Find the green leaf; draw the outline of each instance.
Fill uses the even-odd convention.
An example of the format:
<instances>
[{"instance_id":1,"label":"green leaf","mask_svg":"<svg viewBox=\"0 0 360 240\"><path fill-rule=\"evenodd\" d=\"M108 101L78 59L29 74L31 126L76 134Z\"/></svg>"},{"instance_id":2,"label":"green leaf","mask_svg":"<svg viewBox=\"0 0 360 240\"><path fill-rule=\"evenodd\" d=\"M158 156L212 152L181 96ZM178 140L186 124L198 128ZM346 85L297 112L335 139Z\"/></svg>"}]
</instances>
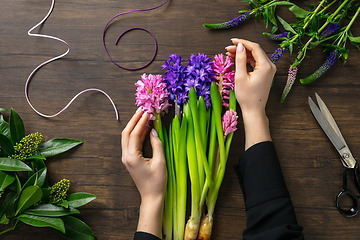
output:
<instances>
[{"instance_id":1,"label":"green leaf","mask_svg":"<svg viewBox=\"0 0 360 240\"><path fill-rule=\"evenodd\" d=\"M38 159L45 160L47 159L43 156L39 155L34 155L32 156L31 156L25 159L25 161L34 160Z\"/></svg>"},{"instance_id":2,"label":"green leaf","mask_svg":"<svg viewBox=\"0 0 360 240\"><path fill-rule=\"evenodd\" d=\"M4 115L0 114L0 129L1 129L0 133L4 135L10 140L11 140L10 128L10 124L4 120L3 116Z\"/></svg>"},{"instance_id":3,"label":"green leaf","mask_svg":"<svg viewBox=\"0 0 360 240\"><path fill-rule=\"evenodd\" d=\"M13 172L6 172L0 171L0 191L4 189L15 181L15 177Z\"/></svg>"},{"instance_id":4,"label":"green leaf","mask_svg":"<svg viewBox=\"0 0 360 240\"><path fill-rule=\"evenodd\" d=\"M27 165L21 161L16 159L2 158L4 157L0 158L0 170L7 171L31 171L32 169Z\"/></svg>"},{"instance_id":5,"label":"green leaf","mask_svg":"<svg viewBox=\"0 0 360 240\"><path fill-rule=\"evenodd\" d=\"M43 194L41 201L41 202L45 202L45 203L49 202L50 194L51 190L48 188L42 188L42 196Z\"/></svg>"},{"instance_id":6,"label":"green leaf","mask_svg":"<svg viewBox=\"0 0 360 240\"><path fill-rule=\"evenodd\" d=\"M65 233L64 233L57 231L56 232L62 236L68 239L73 240L95 240L97 239L90 227L87 225L82 221L72 216L67 216L60 218L63 220L65 227Z\"/></svg>"},{"instance_id":7,"label":"green leaf","mask_svg":"<svg viewBox=\"0 0 360 240\"><path fill-rule=\"evenodd\" d=\"M0 112L7 111L8 111L8 110L4 108L0 108Z\"/></svg>"},{"instance_id":8,"label":"green leaf","mask_svg":"<svg viewBox=\"0 0 360 240\"><path fill-rule=\"evenodd\" d=\"M6 154L11 156L11 155L15 154L15 150L14 149L13 144L9 138L2 134L0 134L0 146L4 151Z\"/></svg>"},{"instance_id":9,"label":"green leaf","mask_svg":"<svg viewBox=\"0 0 360 240\"><path fill-rule=\"evenodd\" d=\"M44 156L45 157L49 157L57 155L67 151L73 148L82 143L84 142L82 141L73 139L63 138L56 138L48 141L44 143L39 144L38 150L39 150L40 155Z\"/></svg>"},{"instance_id":10,"label":"green leaf","mask_svg":"<svg viewBox=\"0 0 360 240\"><path fill-rule=\"evenodd\" d=\"M65 233L65 227L63 221L59 218L55 218L38 216L26 214L21 214L16 218L26 224L36 227L50 227L60 231L60 232Z\"/></svg>"},{"instance_id":11,"label":"green leaf","mask_svg":"<svg viewBox=\"0 0 360 240\"><path fill-rule=\"evenodd\" d=\"M295 4L294 4L290 6L289 4L288 8L289 10L294 13L296 17L301 18L305 18L310 12L307 11L299 7Z\"/></svg>"},{"instance_id":12,"label":"green leaf","mask_svg":"<svg viewBox=\"0 0 360 240\"><path fill-rule=\"evenodd\" d=\"M14 144L20 142L21 139L25 137L25 130L23 122L21 118L16 112L15 110L11 108L10 113L9 121L10 127L11 138Z\"/></svg>"},{"instance_id":13,"label":"green leaf","mask_svg":"<svg viewBox=\"0 0 360 240\"><path fill-rule=\"evenodd\" d=\"M291 32L296 35L297 35L296 31L283 19L279 16L277 16L278 19L284 28L286 30Z\"/></svg>"},{"instance_id":14,"label":"green leaf","mask_svg":"<svg viewBox=\"0 0 360 240\"><path fill-rule=\"evenodd\" d=\"M58 206L61 206L66 208L69 208L69 204L67 200L64 200L60 203L55 204Z\"/></svg>"},{"instance_id":15,"label":"green leaf","mask_svg":"<svg viewBox=\"0 0 360 240\"><path fill-rule=\"evenodd\" d=\"M2 214L4 215L0 216L0 224L2 224L7 225L9 222L9 220L7 216L5 215L7 214Z\"/></svg>"},{"instance_id":16,"label":"green leaf","mask_svg":"<svg viewBox=\"0 0 360 240\"><path fill-rule=\"evenodd\" d=\"M360 37L354 37L348 36L349 40L354 43L360 43Z\"/></svg>"},{"instance_id":17,"label":"green leaf","mask_svg":"<svg viewBox=\"0 0 360 240\"><path fill-rule=\"evenodd\" d=\"M97 198L98 197L92 194L83 192L78 192L80 193L74 193L67 196L67 201L69 202L69 206L75 208L77 208L83 206Z\"/></svg>"},{"instance_id":18,"label":"green leaf","mask_svg":"<svg viewBox=\"0 0 360 240\"><path fill-rule=\"evenodd\" d=\"M66 216L72 214L76 214L80 213L77 209L73 208L64 208L64 207L51 204L40 204L38 206L26 209L23 213L39 216L51 217L55 217Z\"/></svg>"},{"instance_id":19,"label":"green leaf","mask_svg":"<svg viewBox=\"0 0 360 240\"><path fill-rule=\"evenodd\" d=\"M24 189L30 186L32 186L36 185L40 188L42 188L44 184L47 179L47 169L46 167L42 169L35 173L31 176L28 179L25 183L22 188Z\"/></svg>"},{"instance_id":20,"label":"green leaf","mask_svg":"<svg viewBox=\"0 0 360 240\"><path fill-rule=\"evenodd\" d=\"M7 213L10 209L15 203L18 198L16 193L14 192L10 192L5 198L3 202L0 207L0 216L1 216Z\"/></svg>"},{"instance_id":21,"label":"green leaf","mask_svg":"<svg viewBox=\"0 0 360 240\"><path fill-rule=\"evenodd\" d=\"M17 210L15 215L19 214L18 213L23 211L30 207L41 200L42 196L42 190L37 186L29 186L23 190L20 196L19 201L17 206Z\"/></svg>"},{"instance_id":22,"label":"green leaf","mask_svg":"<svg viewBox=\"0 0 360 240\"><path fill-rule=\"evenodd\" d=\"M319 21L317 16L315 15L313 19L312 20L310 28L311 32L316 33L317 33L319 26Z\"/></svg>"}]
</instances>

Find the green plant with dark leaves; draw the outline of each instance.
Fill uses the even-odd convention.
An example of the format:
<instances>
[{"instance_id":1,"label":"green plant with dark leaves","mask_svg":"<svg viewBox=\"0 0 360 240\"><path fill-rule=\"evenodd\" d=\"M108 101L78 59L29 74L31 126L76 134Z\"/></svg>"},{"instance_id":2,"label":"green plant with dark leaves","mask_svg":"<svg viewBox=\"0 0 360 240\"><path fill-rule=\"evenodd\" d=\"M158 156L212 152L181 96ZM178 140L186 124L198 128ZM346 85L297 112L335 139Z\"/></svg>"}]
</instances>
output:
<instances>
[{"instance_id":1,"label":"green plant with dark leaves","mask_svg":"<svg viewBox=\"0 0 360 240\"><path fill-rule=\"evenodd\" d=\"M96 238L91 228L82 221L71 215L80 213L78 208L98 198L94 195L84 192L68 194L70 186L70 180L64 179L50 186L48 180L48 172L44 161L49 157L54 156L65 152L79 145L83 141L65 138L54 138L41 144L42 136L40 133L33 133L25 136L25 128L22 120L15 110L11 109L9 117L9 123L5 121L1 112L8 111L0 107L0 224L6 226L0 233L2 235L10 231L14 230L21 225L25 224L37 227L50 227L63 237L74 240L83 239L92 240ZM20 172L27 172L27 175Z\"/></svg>"},{"instance_id":2,"label":"green plant with dark leaves","mask_svg":"<svg viewBox=\"0 0 360 240\"><path fill-rule=\"evenodd\" d=\"M358 16L360 11L360 2L353 0L322 0L316 5L307 3L308 11L289 1L271 0L244 0L250 4L251 10L244 10L240 11L241 15L225 23L209 24L204 24L204 26L213 29L221 29L234 27L242 23L251 16L255 16L257 20L262 16L266 28L271 25L271 32L263 34L273 40L279 41L279 48L277 48L271 57L271 61L276 64L281 56L287 51L291 53L296 52L297 54L289 68L287 81L280 101L283 102L288 94L294 83L300 64L308 57L308 50L320 45L324 47L324 51L329 51L329 56L326 60L314 73L299 81L303 84L311 83L326 73L327 70L335 63L338 58L343 58L345 63L348 58L349 51L346 47L346 43L349 42L360 50L359 46L360 42L360 37L354 37L350 29ZM286 6L296 17L298 22L288 22L277 14L275 10L279 6ZM281 33L276 33L279 29L281 25L285 31Z\"/></svg>"}]
</instances>

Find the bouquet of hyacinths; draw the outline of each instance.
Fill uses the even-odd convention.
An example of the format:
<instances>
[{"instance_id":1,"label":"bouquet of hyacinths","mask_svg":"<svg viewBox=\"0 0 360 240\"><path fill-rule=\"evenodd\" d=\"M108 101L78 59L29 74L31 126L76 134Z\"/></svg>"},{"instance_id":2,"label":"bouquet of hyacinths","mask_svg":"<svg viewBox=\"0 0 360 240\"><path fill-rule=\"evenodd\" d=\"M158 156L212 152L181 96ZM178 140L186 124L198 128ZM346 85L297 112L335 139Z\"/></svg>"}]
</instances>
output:
<instances>
[{"instance_id":1,"label":"bouquet of hyacinths","mask_svg":"<svg viewBox=\"0 0 360 240\"><path fill-rule=\"evenodd\" d=\"M157 75L155 83L153 74L145 75L137 83L136 104L142 107L144 111L148 112L163 144L167 165L168 179L164 206L163 227L164 239L209 239L211 235L214 209L220 186L224 176L226 163L233 133L236 129L237 120L236 109L236 99L233 91L234 83L234 71L230 70L233 64L229 57L225 58L223 54L216 55L214 62L204 54L193 55L189 58L186 66L182 65L183 60L180 55L172 54L162 67L167 70L164 77ZM170 124L168 132L161 122L161 114L167 112L170 100L174 103L175 115ZM191 215L186 225L186 206L188 177L190 178L191 200ZM203 207L206 201L207 213L203 215ZM222 118L223 105L226 110Z\"/></svg>"},{"instance_id":2,"label":"bouquet of hyacinths","mask_svg":"<svg viewBox=\"0 0 360 240\"><path fill-rule=\"evenodd\" d=\"M358 16L360 11L360 4L354 0L332 0L334 1L321 0L317 5L307 4L309 10L306 10L289 1L271 0L246 0L252 9L240 11L241 15L227 22L214 24L204 24L204 26L213 29L222 29L234 27L242 23L253 15L257 18L263 17L266 29L270 23L272 27L271 33L264 33L264 35L273 40L280 42L279 46L271 56L271 60L275 65L282 55L289 50L291 54L294 50L297 54L289 68L287 81L281 97L281 102L283 102L294 84L298 70L298 68L307 55L307 51L319 45L323 46L325 51L329 51L329 55L325 62L312 74L304 79L300 79L301 84L306 84L311 83L326 73L327 70L335 63L338 58L343 57L345 63L348 57L349 50L345 47L348 40L359 49L360 37L354 37L350 29ZM288 23L284 19L277 15L275 10L277 6L286 6L299 20L294 23ZM281 33L275 33L279 30L278 23L280 23L285 31ZM305 43L301 40L306 39Z\"/></svg>"},{"instance_id":3,"label":"bouquet of hyacinths","mask_svg":"<svg viewBox=\"0 0 360 240\"><path fill-rule=\"evenodd\" d=\"M96 239L92 230L82 221L77 218L69 215L80 213L78 208L88 203L97 198L96 196L88 193L79 193L67 194L70 187L70 181L66 179L60 181L51 186L48 181L48 172L44 161L49 157L54 156L67 151L82 143L82 141L64 138L57 138L41 143L43 136L39 133L34 133L25 136L25 128L22 120L15 110L11 109L9 119L9 123L5 121L2 114L0 114L0 224L11 226L0 232L0 235L4 234L15 229L22 224L26 224L36 227L49 227L65 238L74 240L83 239ZM7 111L6 109L0 108L0 112ZM27 176L19 172L27 172Z\"/></svg>"}]
</instances>

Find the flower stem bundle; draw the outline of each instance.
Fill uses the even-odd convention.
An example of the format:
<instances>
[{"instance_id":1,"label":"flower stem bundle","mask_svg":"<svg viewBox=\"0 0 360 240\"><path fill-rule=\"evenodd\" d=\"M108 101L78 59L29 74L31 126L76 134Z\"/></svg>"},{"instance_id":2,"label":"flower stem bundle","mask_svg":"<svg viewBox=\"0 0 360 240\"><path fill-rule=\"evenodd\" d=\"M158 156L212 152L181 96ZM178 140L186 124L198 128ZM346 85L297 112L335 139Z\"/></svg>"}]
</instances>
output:
<instances>
[{"instance_id":1,"label":"flower stem bundle","mask_svg":"<svg viewBox=\"0 0 360 240\"><path fill-rule=\"evenodd\" d=\"M213 24L204 24L205 27L213 29L220 29L234 27L242 23L247 19L254 16L258 19L262 16L266 29L270 24L271 28L271 33L264 33L265 36L272 40L279 41L279 46L271 56L271 60L275 65L284 53L289 51L291 55L294 51L296 54L290 67L288 79L281 97L281 103L285 100L291 89L296 78L296 74L302 62L308 57L308 50L320 45L324 47L324 51L329 51L329 56L326 60L314 73L307 77L299 80L303 84L307 84L312 82L324 75L337 59L342 57L345 63L348 57L349 51L345 46L348 41L359 49L360 37L354 37L350 29L358 16L360 11L360 7L356 0L335 0L331 1L323 0L319 1L317 5L307 4L308 10L303 9L294 2L277 0L260 0L256 1L250 0L245 0L249 3L251 10L242 10L240 16L228 22ZM275 9L281 6L287 7L295 16L299 20L296 22L287 22L276 13ZM278 32L280 25L286 31Z\"/></svg>"},{"instance_id":2,"label":"flower stem bundle","mask_svg":"<svg viewBox=\"0 0 360 240\"><path fill-rule=\"evenodd\" d=\"M183 59L178 55L172 53L162 67L167 70L164 77L144 74L137 84L136 103L150 114L154 127L158 132L163 144L167 167L168 177L163 216L163 231L164 239L209 239L211 235L214 210L220 187L225 174L226 162L229 151L233 133L236 129L237 120L235 95L233 90L235 72L231 68L233 64L229 57L225 58L223 54L215 55L213 62L206 54L200 54L190 56L187 66L182 65ZM161 120L161 116L167 111L170 105L167 101L172 101L175 108L175 114L167 130ZM191 194L190 215L186 223L187 197L188 189ZM158 106L167 106L162 108Z\"/></svg>"}]
</instances>

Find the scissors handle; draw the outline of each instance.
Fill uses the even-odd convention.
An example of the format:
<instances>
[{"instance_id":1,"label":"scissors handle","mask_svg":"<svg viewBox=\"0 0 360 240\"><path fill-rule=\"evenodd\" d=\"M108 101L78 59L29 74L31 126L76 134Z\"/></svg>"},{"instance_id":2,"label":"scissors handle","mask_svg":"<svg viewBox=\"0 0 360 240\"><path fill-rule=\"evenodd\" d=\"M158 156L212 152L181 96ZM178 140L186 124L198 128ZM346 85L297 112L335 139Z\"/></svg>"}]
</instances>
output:
<instances>
[{"instance_id":1,"label":"scissors handle","mask_svg":"<svg viewBox=\"0 0 360 240\"><path fill-rule=\"evenodd\" d=\"M347 217L351 217L355 216L358 212L358 201L359 197L354 195L349 191L347 183L349 171L352 169L344 167L343 178L343 188L336 197L336 206L340 213ZM345 196L346 196L352 200L352 206L350 209L346 210L340 207L340 199L344 197ZM359 170L357 165L354 170L354 176L356 188L357 188L359 192L359 179L360 175Z\"/></svg>"}]
</instances>

